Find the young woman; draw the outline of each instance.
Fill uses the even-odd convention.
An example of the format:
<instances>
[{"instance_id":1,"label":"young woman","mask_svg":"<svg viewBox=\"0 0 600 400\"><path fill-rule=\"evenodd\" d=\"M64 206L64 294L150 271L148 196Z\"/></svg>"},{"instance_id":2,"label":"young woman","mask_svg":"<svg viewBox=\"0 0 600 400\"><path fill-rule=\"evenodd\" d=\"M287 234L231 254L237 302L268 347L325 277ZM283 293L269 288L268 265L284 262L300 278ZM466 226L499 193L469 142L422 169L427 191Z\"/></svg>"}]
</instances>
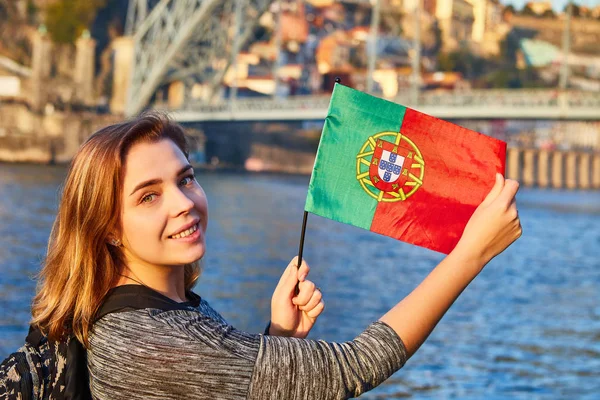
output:
<instances>
[{"instance_id":1,"label":"young woman","mask_svg":"<svg viewBox=\"0 0 600 400\"><path fill-rule=\"evenodd\" d=\"M91 394L95 399L336 399L356 396L377 386L402 366L421 345L457 297L488 262L522 234L515 201L518 184L497 174L493 188L472 216L458 245L412 293L349 343L329 343L304 339L324 308L321 292L306 277L310 267L294 258L284 272L272 298L271 324L265 335L237 331L191 289L199 276L198 262L204 255L208 212L207 200L190 164L183 129L160 114L151 113L95 132L80 148L69 169L33 309L33 325L54 341L73 335L86 346ZM116 300L124 301L122 308L103 314L102 307ZM299 294L294 292L299 281Z\"/></svg>"}]
</instances>

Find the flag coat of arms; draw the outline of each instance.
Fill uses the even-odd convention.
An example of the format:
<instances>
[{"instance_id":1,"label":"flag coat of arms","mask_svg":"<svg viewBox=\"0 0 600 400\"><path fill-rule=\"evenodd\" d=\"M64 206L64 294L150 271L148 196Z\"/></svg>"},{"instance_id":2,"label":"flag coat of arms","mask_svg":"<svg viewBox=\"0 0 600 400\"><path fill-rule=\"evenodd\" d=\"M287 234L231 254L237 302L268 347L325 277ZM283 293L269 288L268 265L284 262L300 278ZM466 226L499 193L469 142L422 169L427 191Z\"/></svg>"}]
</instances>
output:
<instances>
[{"instance_id":1,"label":"flag coat of arms","mask_svg":"<svg viewBox=\"0 0 600 400\"><path fill-rule=\"evenodd\" d=\"M494 184L496 171L504 175L506 150L506 143L414 110L367 94L336 83L331 99L310 181L305 210L327 218L359 227L403 241L447 254L455 247L470 217Z\"/></svg>"}]
</instances>

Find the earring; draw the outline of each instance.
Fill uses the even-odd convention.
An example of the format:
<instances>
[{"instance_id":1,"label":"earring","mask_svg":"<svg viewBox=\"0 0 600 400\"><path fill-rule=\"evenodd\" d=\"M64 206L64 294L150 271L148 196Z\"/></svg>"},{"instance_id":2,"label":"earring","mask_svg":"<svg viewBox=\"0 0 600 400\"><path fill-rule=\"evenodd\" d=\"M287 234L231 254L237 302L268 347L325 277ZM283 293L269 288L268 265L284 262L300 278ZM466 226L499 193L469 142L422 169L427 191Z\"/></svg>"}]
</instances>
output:
<instances>
[{"instance_id":1,"label":"earring","mask_svg":"<svg viewBox=\"0 0 600 400\"><path fill-rule=\"evenodd\" d=\"M110 243L114 246L117 247L119 247L121 244L120 240L116 239L111 239Z\"/></svg>"}]
</instances>

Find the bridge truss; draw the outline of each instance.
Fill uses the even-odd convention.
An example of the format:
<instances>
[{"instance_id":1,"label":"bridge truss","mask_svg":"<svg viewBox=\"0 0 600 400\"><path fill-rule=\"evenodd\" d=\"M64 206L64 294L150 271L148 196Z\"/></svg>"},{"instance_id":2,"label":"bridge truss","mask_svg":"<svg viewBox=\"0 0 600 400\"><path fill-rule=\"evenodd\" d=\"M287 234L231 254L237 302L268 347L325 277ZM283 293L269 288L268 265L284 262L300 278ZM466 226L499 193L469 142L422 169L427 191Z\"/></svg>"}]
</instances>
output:
<instances>
[{"instance_id":1,"label":"bridge truss","mask_svg":"<svg viewBox=\"0 0 600 400\"><path fill-rule=\"evenodd\" d=\"M272 0L130 0L125 33L133 37L134 45L134 54L125 112L128 116L137 114L148 104L159 86L172 81L182 81L188 89L197 82L206 84L209 90L209 98L216 91L239 49L250 39L261 15L266 11Z\"/></svg>"}]
</instances>

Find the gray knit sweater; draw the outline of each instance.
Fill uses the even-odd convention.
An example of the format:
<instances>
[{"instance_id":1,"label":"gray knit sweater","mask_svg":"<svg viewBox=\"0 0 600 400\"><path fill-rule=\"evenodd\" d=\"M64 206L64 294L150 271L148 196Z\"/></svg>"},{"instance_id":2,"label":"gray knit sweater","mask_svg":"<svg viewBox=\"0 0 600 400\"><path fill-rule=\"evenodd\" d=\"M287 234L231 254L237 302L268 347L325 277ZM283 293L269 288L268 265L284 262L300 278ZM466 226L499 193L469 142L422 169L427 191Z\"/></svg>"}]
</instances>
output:
<instances>
[{"instance_id":1,"label":"gray knit sweater","mask_svg":"<svg viewBox=\"0 0 600 400\"><path fill-rule=\"evenodd\" d=\"M379 385L405 363L407 356L403 342L389 326L381 322L375 322L351 342L340 343L277 337L241 332L232 327L202 299L198 307L190 307L186 310L163 311L155 309L144 309L108 314L96 322L90 336L88 359L91 392L95 399L274 399L282 400L303 399L343 399L357 396Z\"/></svg>"}]
</instances>

